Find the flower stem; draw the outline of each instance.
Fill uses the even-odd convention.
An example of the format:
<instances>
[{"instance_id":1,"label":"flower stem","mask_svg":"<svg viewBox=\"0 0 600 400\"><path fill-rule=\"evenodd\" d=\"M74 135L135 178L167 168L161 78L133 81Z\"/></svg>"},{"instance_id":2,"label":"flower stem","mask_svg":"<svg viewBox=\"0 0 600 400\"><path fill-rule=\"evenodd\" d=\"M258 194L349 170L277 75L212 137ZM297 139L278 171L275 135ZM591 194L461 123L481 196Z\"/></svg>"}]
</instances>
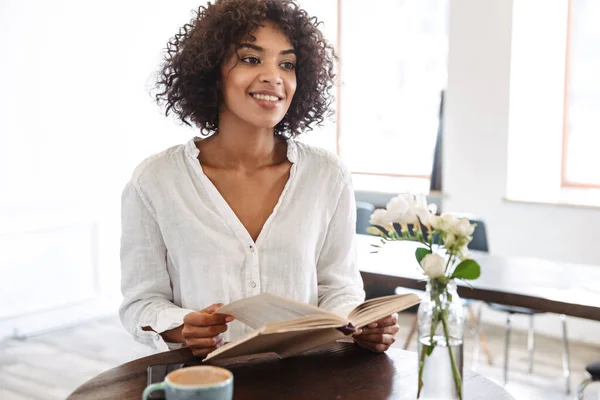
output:
<instances>
[{"instance_id":1,"label":"flower stem","mask_svg":"<svg viewBox=\"0 0 600 400\"><path fill-rule=\"evenodd\" d=\"M453 256L453 254L449 254L451 255L448 257L444 272L444 275L447 275L448 270L451 264Z\"/></svg>"},{"instance_id":2,"label":"flower stem","mask_svg":"<svg viewBox=\"0 0 600 400\"><path fill-rule=\"evenodd\" d=\"M417 400L420 396L420 394L423 387L423 372L424 368L425 358L427 351L419 342L419 346L421 346L421 351L419 363L418 382L418 387Z\"/></svg>"},{"instance_id":3,"label":"flower stem","mask_svg":"<svg viewBox=\"0 0 600 400\"><path fill-rule=\"evenodd\" d=\"M421 351L419 363L418 384L418 389L417 398L419 398L422 389L424 384L423 381L423 375L425 363L425 359L427 355L429 348L424 348L424 346L421 346ZM428 347L435 345L434 340L435 331L437 328L436 318L432 321L430 331L430 342Z\"/></svg>"},{"instance_id":4,"label":"flower stem","mask_svg":"<svg viewBox=\"0 0 600 400\"><path fill-rule=\"evenodd\" d=\"M461 377L452 349L450 342L450 338L448 328L447 316L442 313L442 323L450 358L452 366L452 368L456 389L457 394L460 400L462 400L462 381Z\"/></svg>"},{"instance_id":5,"label":"flower stem","mask_svg":"<svg viewBox=\"0 0 600 400\"><path fill-rule=\"evenodd\" d=\"M424 385L423 379L423 375L426 357L430 351L429 351L431 347L435 346L434 338L437 328L439 321L439 317L441 306L441 302L439 297L439 293L435 288L431 295L434 300L436 305L433 311L433 319L431 323L430 332L430 337L429 335L430 342L427 349L419 343L421 350L420 358L419 362L418 385L418 389L417 398L419 398L422 389ZM435 282L430 282L431 286L435 284Z\"/></svg>"}]
</instances>

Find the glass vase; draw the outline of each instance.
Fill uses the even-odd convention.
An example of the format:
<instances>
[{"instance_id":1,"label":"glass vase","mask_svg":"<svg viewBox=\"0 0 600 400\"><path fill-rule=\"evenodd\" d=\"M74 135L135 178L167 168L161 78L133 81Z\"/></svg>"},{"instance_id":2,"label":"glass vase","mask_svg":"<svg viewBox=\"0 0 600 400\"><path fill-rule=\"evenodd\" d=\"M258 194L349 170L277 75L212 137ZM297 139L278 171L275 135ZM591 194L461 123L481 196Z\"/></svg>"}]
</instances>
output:
<instances>
[{"instance_id":1,"label":"glass vase","mask_svg":"<svg viewBox=\"0 0 600 400\"><path fill-rule=\"evenodd\" d=\"M418 310L418 357L419 361L418 386L418 399L422 400L443 399L462 399L463 342L464 316L462 303L457 293L455 281L451 280L447 282L443 280L431 279L427 284L425 293Z\"/></svg>"}]
</instances>

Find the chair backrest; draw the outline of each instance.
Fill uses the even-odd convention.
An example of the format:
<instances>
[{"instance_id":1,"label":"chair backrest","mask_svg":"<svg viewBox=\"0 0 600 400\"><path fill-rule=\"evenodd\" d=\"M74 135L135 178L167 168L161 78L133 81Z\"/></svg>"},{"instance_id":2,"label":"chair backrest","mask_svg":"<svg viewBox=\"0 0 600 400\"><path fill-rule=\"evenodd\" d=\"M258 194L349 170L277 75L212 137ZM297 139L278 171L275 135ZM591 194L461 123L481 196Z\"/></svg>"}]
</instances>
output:
<instances>
[{"instance_id":1,"label":"chair backrest","mask_svg":"<svg viewBox=\"0 0 600 400\"><path fill-rule=\"evenodd\" d=\"M470 222L476 224L476 226L472 236L473 238L471 242L470 242L468 246L470 250L476 250L485 252L489 252L489 247L486 229L485 223L480 219L476 219L470 218Z\"/></svg>"},{"instance_id":2,"label":"chair backrest","mask_svg":"<svg viewBox=\"0 0 600 400\"><path fill-rule=\"evenodd\" d=\"M356 224L356 233L361 234L367 234L366 229L371 226L369 222L371 215L375 209L375 206L372 204L367 202L357 201L356 204L357 215Z\"/></svg>"}]
</instances>

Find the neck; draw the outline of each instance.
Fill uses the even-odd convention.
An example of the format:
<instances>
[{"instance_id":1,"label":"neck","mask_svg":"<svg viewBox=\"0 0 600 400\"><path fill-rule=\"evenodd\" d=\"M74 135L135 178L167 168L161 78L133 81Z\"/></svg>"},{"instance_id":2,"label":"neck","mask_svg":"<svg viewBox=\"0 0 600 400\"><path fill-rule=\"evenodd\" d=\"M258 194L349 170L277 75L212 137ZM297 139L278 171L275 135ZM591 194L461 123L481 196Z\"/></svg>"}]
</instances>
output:
<instances>
[{"instance_id":1,"label":"neck","mask_svg":"<svg viewBox=\"0 0 600 400\"><path fill-rule=\"evenodd\" d=\"M280 163L286 159L287 151L284 141L276 137L273 128L260 128L232 118L220 118L218 134L197 143L200 150L200 161L210 166L217 168L248 170L254 170Z\"/></svg>"}]
</instances>

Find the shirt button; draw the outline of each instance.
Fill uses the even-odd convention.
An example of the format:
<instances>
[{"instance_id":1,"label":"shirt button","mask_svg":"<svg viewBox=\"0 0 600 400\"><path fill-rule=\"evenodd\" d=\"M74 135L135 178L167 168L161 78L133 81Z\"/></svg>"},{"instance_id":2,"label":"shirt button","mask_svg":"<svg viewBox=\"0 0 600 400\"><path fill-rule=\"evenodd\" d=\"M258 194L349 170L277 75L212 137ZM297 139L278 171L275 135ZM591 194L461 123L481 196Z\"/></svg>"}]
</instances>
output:
<instances>
[{"instance_id":1,"label":"shirt button","mask_svg":"<svg viewBox=\"0 0 600 400\"><path fill-rule=\"evenodd\" d=\"M249 247L251 252L254 252L255 251L254 246L250 245Z\"/></svg>"},{"instance_id":2,"label":"shirt button","mask_svg":"<svg viewBox=\"0 0 600 400\"><path fill-rule=\"evenodd\" d=\"M256 283L254 282L252 282L251 285L252 288L256 288Z\"/></svg>"}]
</instances>

